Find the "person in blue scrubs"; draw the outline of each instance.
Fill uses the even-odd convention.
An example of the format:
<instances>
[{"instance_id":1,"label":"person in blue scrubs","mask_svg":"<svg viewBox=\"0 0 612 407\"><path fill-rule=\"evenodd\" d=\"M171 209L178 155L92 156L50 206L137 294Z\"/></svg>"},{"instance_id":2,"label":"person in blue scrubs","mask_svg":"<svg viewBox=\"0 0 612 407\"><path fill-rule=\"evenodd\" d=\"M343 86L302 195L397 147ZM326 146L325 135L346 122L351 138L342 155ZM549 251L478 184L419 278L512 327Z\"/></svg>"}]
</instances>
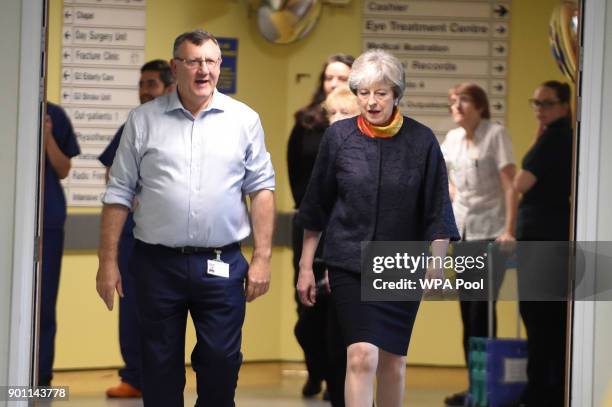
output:
<instances>
[{"instance_id":1,"label":"person in blue scrubs","mask_svg":"<svg viewBox=\"0 0 612 407\"><path fill-rule=\"evenodd\" d=\"M118 385L108 388L106 392L107 397L114 398L120 398L141 397L141 368L140 333L135 292L134 277L129 271L129 262L134 245L134 238L133 234L134 222L130 212L123 228L119 244L119 268L122 280L124 295L120 300L119 307L119 340L121 353L125 366L118 371L121 381ZM174 90L174 80L169 63L163 60L157 59L145 63L141 68L141 73L138 86L140 103L143 104ZM113 162L120 141L124 126L123 124L118 130L109 144L98 159L107 169L106 179L108 180L108 172Z\"/></svg>"},{"instance_id":2,"label":"person in blue scrubs","mask_svg":"<svg viewBox=\"0 0 612 407\"><path fill-rule=\"evenodd\" d=\"M64 240L64 225L66 218L66 201L60 181L68 176L71 166L71 158L78 155L80 151L72 125L65 112L60 106L47 102L47 113L44 126L43 143L45 154L44 210L43 219L43 243L41 285L39 352L39 365L38 386L49 386L52 379L52 371L54 356L54 345L56 330L56 307Z\"/></svg>"}]
</instances>

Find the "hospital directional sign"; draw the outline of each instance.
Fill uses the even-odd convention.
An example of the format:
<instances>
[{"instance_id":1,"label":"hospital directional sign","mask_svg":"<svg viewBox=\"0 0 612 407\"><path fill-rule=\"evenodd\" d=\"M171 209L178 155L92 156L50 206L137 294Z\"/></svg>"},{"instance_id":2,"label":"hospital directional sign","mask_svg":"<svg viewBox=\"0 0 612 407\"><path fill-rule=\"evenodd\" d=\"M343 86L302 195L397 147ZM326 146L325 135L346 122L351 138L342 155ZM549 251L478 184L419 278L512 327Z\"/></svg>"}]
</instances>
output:
<instances>
[{"instance_id":1,"label":"hospital directional sign","mask_svg":"<svg viewBox=\"0 0 612 407\"><path fill-rule=\"evenodd\" d=\"M138 106L138 84L141 67L145 62L146 15L145 0L63 0L62 58L60 100L72 122L81 148L81 154L73 159L71 173L62 183L69 206L99 206L105 183L104 170L98 159L99 154L104 150L120 126L124 124L131 109Z\"/></svg>"},{"instance_id":2,"label":"hospital directional sign","mask_svg":"<svg viewBox=\"0 0 612 407\"><path fill-rule=\"evenodd\" d=\"M450 118L448 108L448 90L460 83L469 82L477 84L489 94L491 113L495 121L505 122L506 107L510 20L512 13L511 0L500 1L488 0L471 1L435 0L363 0L362 50L383 49L397 56L404 66L406 73L406 92L399 105L401 111L431 127L437 135L442 137L454 124Z\"/></svg>"}]
</instances>

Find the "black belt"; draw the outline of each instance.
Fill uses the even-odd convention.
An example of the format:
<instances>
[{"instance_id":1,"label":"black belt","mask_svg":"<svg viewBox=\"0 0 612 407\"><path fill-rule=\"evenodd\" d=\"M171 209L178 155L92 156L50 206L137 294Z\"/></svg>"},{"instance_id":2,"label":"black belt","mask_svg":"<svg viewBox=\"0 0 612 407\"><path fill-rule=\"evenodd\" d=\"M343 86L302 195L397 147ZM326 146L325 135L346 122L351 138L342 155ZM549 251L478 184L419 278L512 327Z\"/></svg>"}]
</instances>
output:
<instances>
[{"instance_id":1,"label":"black belt","mask_svg":"<svg viewBox=\"0 0 612 407\"><path fill-rule=\"evenodd\" d=\"M213 254L217 251L223 252L240 249L240 243L233 243L220 247L199 247L193 246L171 247L163 245L157 244L150 244L142 242L146 245L152 248L157 248L165 250L172 251L177 253L190 255L191 254Z\"/></svg>"}]
</instances>

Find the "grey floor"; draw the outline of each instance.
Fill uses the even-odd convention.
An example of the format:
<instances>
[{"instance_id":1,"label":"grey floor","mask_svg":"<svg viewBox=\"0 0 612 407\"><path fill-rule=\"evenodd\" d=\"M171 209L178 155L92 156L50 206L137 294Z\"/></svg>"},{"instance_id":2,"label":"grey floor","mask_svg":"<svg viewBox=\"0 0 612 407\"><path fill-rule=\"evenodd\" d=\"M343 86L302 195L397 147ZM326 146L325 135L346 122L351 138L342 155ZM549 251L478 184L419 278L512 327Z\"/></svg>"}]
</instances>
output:
<instances>
[{"instance_id":1,"label":"grey floor","mask_svg":"<svg viewBox=\"0 0 612 407\"><path fill-rule=\"evenodd\" d=\"M256 363L243 366L236 396L236 407L329 407L330 404L319 399L301 399L300 392L306 376L301 364L262 364ZM141 399L107 399L104 395L105 388L118 382L115 371L89 371L87 372L60 372L55 374L54 385L65 385L70 387L70 397L69 401L41 402L37 406L70 407L138 407L143 405ZM444 396L466 387L465 369L409 367L407 373L407 385L404 406L418 407L443 406L442 400ZM193 406L196 399L193 373L188 369L185 397L185 406Z\"/></svg>"}]
</instances>

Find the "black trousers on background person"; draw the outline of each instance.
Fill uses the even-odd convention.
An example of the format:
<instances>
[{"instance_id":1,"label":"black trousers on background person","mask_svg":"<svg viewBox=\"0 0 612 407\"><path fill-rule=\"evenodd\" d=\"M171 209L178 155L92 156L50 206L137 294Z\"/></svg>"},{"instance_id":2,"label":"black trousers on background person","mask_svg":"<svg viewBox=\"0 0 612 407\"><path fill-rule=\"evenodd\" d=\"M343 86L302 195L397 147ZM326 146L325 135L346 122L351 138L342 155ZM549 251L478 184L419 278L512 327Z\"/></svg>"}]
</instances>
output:
<instances>
[{"instance_id":1,"label":"black trousers on background person","mask_svg":"<svg viewBox=\"0 0 612 407\"><path fill-rule=\"evenodd\" d=\"M474 257L486 255L486 267L482 270L464 271L460 277L467 281L477 281L484 277L485 286L485 293L478 293L478 298L495 298L503 281L505 270L505 265L508 255L500 251L496 244L491 251L488 248L489 244L494 244L494 241L484 240L482 241L462 241L455 244L453 254L455 256L467 256ZM489 333L488 326L488 302L469 299L471 293L460 293L460 308L463 326L463 345L465 360L467 365L469 358L469 337L487 337ZM493 301L492 307L493 313L493 337L496 337L497 329L497 324L496 301ZM488 294L488 278L493 278L492 286L494 289L494 293ZM493 265L493 270L489 269L490 259ZM489 255L493 256L493 260L488 258Z\"/></svg>"},{"instance_id":2,"label":"black trousers on background person","mask_svg":"<svg viewBox=\"0 0 612 407\"><path fill-rule=\"evenodd\" d=\"M346 366L346 347L342 338L335 310L329 296L320 289L318 292L316 304L312 307L307 307L300 303L296 290L295 296L297 307L298 318L294 331L295 336L303 351L310 382L318 382L325 381L333 407L344 407L344 385ZM303 228L295 216L293 217L292 238L294 274L294 286L297 282L303 239ZM325 266L321 261L316 261L314 266L315 278L317 282L324 278ZM317 254L321 253L323 240L321 240Z\"/></svg>"},{"instance_id":3,"label":"black trousers on background person","mask_svg":"<svg viewBox=\"0 0 612 407\"><path fill-rule=\"evenodd\" d=\"M328 302L327 337L328 367L327 384L330 397L330 402L333 407L345 407L344 390L347 360L347 346L342 335L338 318L338 313L333 301L329 297Z\"/></svg>"},{"instance_id":4,"label":"black trousers on background person","mask_svg":"<svg viewBox=\"0 0 612 407\"><path fill-rule=\"evenodd\" d=\"M488 303L483 301L460 301L460 308L463 327L463 347L466 366L468 365L469 357L469 337L488 337ZM496 337L497 331L496 301L493 304L493 337Z\"/></svg>"},{"instance_id":5,"label":"black trousers on background person","mask_svg":"<svg viewBox=\"0 0 612 407\"><path fill-rule=\"evenodd\" d=\"M121 235L119 246L119 269L121 274L124 296L119 299L119 341L121 354L125 364L124 368L119 369L119 374L121 381L129 384L138 389L142 389L141 379L142 361L140 349L140 323L138 319L138 314L136 294L136 286L134 274L129 268L129 263L134 247L134 238L132 233Z\"/></svg>"},{"instance_id":6,"label":"black trousers on background person","mask_svg":"<svg viewBox=\"0 0 612 407\"><path fill-rule=\"evenodd\" d=\"M475 268L465 270L461 273L457 272L457 277L469 282L477 282L484 279L484 290L463 290L459 292L461 314L463 329L463 335L462 342L466 366L469 368L469 337L489 337L489 301L492 301L492 337L495 338L497 334L496 298L504 278L506 262L508 255L500 250L493 240L466 240L465 233L462 241L453 244L453 256L476 258L483 255L485 267L481 269ZM467 390L446 397L444 401L447 407L462 406L466 405ZM489 293L491 287L493 288L493 292Z\"/></svg>"},{"instance_id":7,"label":"black trousers on background person","mask_svg":"<svg viewBox=\"0 0 612 407\"><path fill-rule=\"evenodd\" d=\"M538 235L532 242L521 242L518 251L518 280L520 299L520 313L526 329L528 353L527 374L528 382L520 401L527 407L560 407L564 405L567 308L569 244L565 241L558 241Z\"/></svg>"},{"instance_id":8,"label":"black trousers on background person","mask_svg":"<svg viewBox=\"0 0 612 407\"><path fill-rule=\"evenodd\" d=\"M329 300L328 295L318 295L314 307L307 307L301 304L297 306L298 319L294 328L294 333L297 340L304 353L305 362L308 373L308 380L317 383L327 379L328 373L328 362L327 339L328 316Z\"/></svg>"},{"instance_id":9,"label":"black trousers on background person","mask_svg":"<svg viewBox=\"0 0 612 407\"><path fill-rule=\"evenodd\" d=\"M565 356L566 334L567 302L563 301L548 302L520 301L520 312L527 332L528 358L527 370L528 382L521 401L528 407L562 407L564 400Z\"/></svg>"},{"instance_id":10,"label":"black trousers on background person","mask_svg":"<svg viewBox=\"0 0 612 407\"><path fill-rule=\"evenodd\" d=\"M322 360L315 360L314 367L312 359L304 359L311 363L307 367L310 376L312 370L321 375L310 380L325 380L331 404L335 407L344 407L344 385L346 370L346 348L339 325L337 314L334 304L329 295L319 297L315 306L310 308L303 305L299 307L298 321L294 331L297 339L305 354L307 349L311 352L311 358L313 353L318 356L323 353ZM319 336L314 332L309 332L308 329L318 329ZM318 307L326 309L316 309Z\"/></svg>"}]
</instances>

